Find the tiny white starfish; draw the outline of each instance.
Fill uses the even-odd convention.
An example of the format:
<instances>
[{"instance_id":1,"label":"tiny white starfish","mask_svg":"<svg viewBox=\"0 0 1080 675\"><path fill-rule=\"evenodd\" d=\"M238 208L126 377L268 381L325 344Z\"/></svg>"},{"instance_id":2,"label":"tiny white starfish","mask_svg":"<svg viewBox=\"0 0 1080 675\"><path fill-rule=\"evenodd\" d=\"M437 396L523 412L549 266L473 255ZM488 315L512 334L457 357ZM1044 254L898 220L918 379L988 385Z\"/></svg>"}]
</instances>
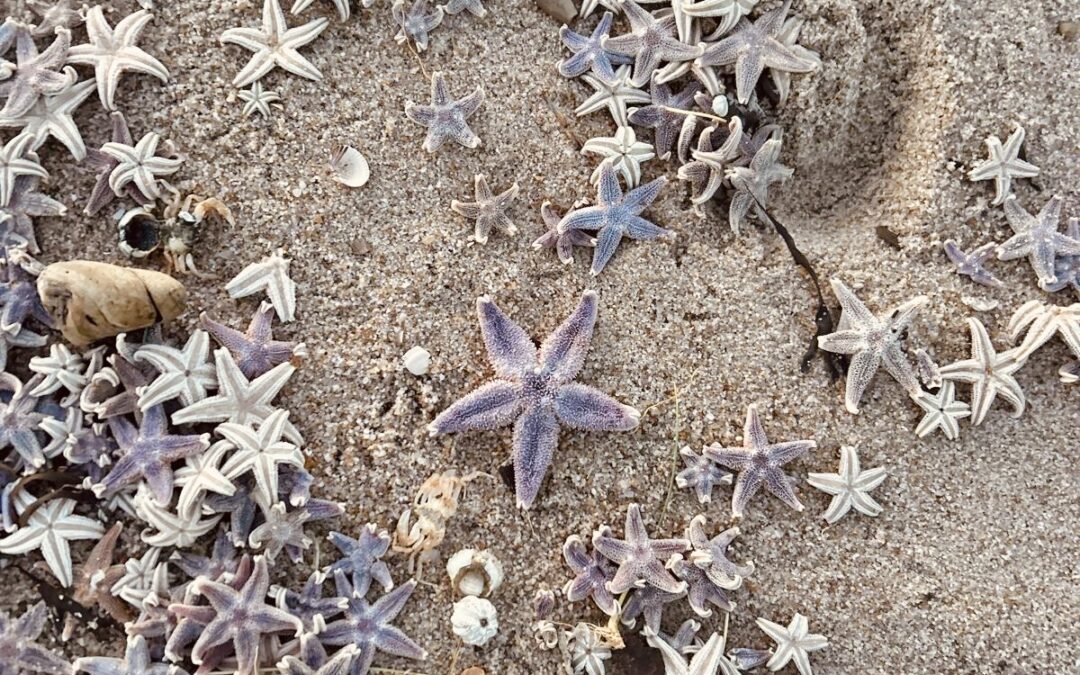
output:
<instances>
[{"instance_id":1,"label":"tiny white starfish","mask_svg":"<svg viewBox=\"0 0 1080 675\"><path fill-rule=\"evenodd\" d=\"M853 506L859 512L872 517L879 515L883 509L868 493L880 485L886 477L886 468L878 467L865 471L861 470L858 456L854 447L842 446L839 473L808 473L807 482L812 486L834 496L823 517L831 525L843 518Z\"/></svg>"},{"instance_id":2,"label":"tiny white starfish","mask_svg":"<svg viewBox=\"0 0 1080 675\"><path fill-rule=\"evenodd\" d=\"M256 480L255 494L259 495L261 503L272 504L278 502L278 478L280 465L290 465L301 469L304 465L304 455L295 444L281 440L288 421L288 410L277 410L263 421L257 431L247 424L224 423L219 426L216 431L236 447L236 452L226 460L221 472L231 480L250 471Z\"/></svg>"},{"instance_id":3,"label":"tiny white starfish","mask_svg":"<svg viewBox=\"0 0 1080 675\"><path fill-rule=\"evenodd\" d=\"M977 318L967 318L971 334L971 348L972 358L943 366L940 370L942 379L965 382L972 384L972 424L978 426L984 419L998 393L1014 406L1013 418L1021 416L1026 406L1025 395L1016 379L1012 376L1025 362L1017 357L1017 350L1013 349L999 354L995 350L983 324Z\"/></svg>"},{"instance_id":4,"label":"tiny white starfish","mask_svg":"<svg viewBox=\"0 0 1080 675\"><path fill-rule=\"evenodd\" d=\"M234 446L226 441L218 441L202 454L186 457L184 466L176 470L174 477L176 485L181 488L177 504L177 510L181 516L190 517L197 516L201 509L204 496L209 492L229 496L235 494L236 486L222 471L220 467L227 454L234 450Z\"/></svg>"},{"instance_id":5,"label":"tiny white starfish","mask_svg":"<svg viewBox=\"0 0 1080 675\"><path fill-rule=\"evenodd\" d=\"M700 0L696 2L692 0L683 0L682 5L682 12L692 18L714 18L719 24L710 38L715 39L733 29L742 17L749 15L759 0Z\"/></svg>"},{"instance_id":6,"label":"tiny white starfish","mask_svg":"<svg viewBox=\"0 0 1080 675\"><path fill-rule=\"evenodd\" d=\"M966 402L955 400L955 384L950 381L943 381L936 395L926 391L921 392L912 398L925 412L915 431L919 437L924 437L940 427L947 439L954 440L959 434L959 420L971 416L970 406Z\"/></svg>"},{"instance_id":7,"label":"tiny white starfish","mask_svg":"<svg viewBox=\"0 0 1080 675\"><path fill-rule=\"evenodd\" d=\"M664 663L665 675L739 675L740 671L724 654L725 639L720 633L713 633L707 641L693 655L688 664L684 655L667 641L646 627L643 632L649 645L660 651Z\"/></svg>"},{"instance_id":8,"label":"tiny white starfish","mask_svg":"<svg viewBox=\"0 0 1080 675\"><path fill-rule=\"evenodd\" d=\"M163 63L136 46L142 31L154 15L144 10L137 11L120 21L113 30L106 21L101 6L94 6L86 15L86 28L91 44L72 46L68 53L67 63L94 66L99 99L107 110L115 110L114 97L121 75L127 71L146 73L156 77L163 82L168 82L169 74Z\"/></svg>"},{"instance_id":9,"label":"tiny white starfish","mask_svg":"<svg viewBox=\"0 0 1080 675\"><path fill-rule=\"evenodd\" d=\"M339 17L340 21L347 21L350 17L351 13L350 0L332 0ZM296 15L304 11L312 4L314 0L296 0L292 6L290 12L292 15ZM374 0L362 0L361 5L366 8L370 8L373 4Z\"/></svg>"},{"instance_id":10,"label":"tiny white starfish","mask_svg":"<svg viewBox=\"0 0 1080 675\"><path fill-rule=\"evenodd\" d=\"M824 649L829 645L827 639L824 635L808 633L808 623L807 618L796 612L789 625L785 627L763 618L757 619L757 626L777 644L777 649L766 665L772 671L780 670L790 661L794 661L797 669L803 675L813 675L808 653Z\"/></svg>"},{"instance_id":11,"label":"tiny white starfish","mask_svg":"<svg viewBox=\"0 0 1080 675\"><path fill-rule=\"evenodd\" d=\"M73 570L69 541L95 539L104 535L104 527L98 522L89 518L72 514L77 504L73 499L57 498L46 502L29 516L26 524L7 537L0 539L0 553L8 555L24 555L34 550L40 550L49 569L64 589L72 584ZM14 499L16 511L21 513L36 500L28 491L22 490L17 493Z\"/></svg>"},{"instance_id":12,"label":"tiny white starfish","mask_svg":"<svg viewBox=\"0 0 1080 675\"><path fill-rule=\"evenodd\" d=\"M1020 307L1012 316L1006 327L1014 344L1026 329L1027 334L1016 351L1016 358L1024 362L1039 348L1058 333L1076 357L1080 359L1080 302L1067 306L1055 306L1032 299Z\"/></svg>"},{"instance_id":13,"label":"tiny white starfish","mask_svg":"<svg viewBox=\"0 0 1080 675\"><path fill-rule=\"evenodd\" d=\"M23 132L7 142L0 151L0 206L7 206L10 202L16 179L20 176L36 176L42 178L48 177L48 173L39 163L37 155L30 149L36 138L33 133Z\"/></svg>"},{"instance_id":14,"label":"tiny white starfish","mask_svg":"<svg viewBox=\"0 0 1080 675\"><path fill-rule=\"evenodd\" d=\"M582 0L579 11L580 18L587 18L598 6L602 6L616 13L621 12L621 6L624 0Z\"/></svg>"},{"instance_id":15,"label":"tiny white starfish","mask_svg":"<svg viewBox=\"0 0 1080 675\"><path fill-rule=\"evenodd\" d=\"M63 343L55 343L50 346L49 357L32 357L28 365L31 371L45 375L41 383L30 392L30 396L46 396L64 388L70 393L61 403L64 407L74 405L92 376L100 369L103 361L103 350L96 349L89 353L89 364L81 356L72 352Z\"/></svg>"},{"instance_id":16,"label":"tiny white starfish","mask_svg":"<svg viewBox=\"0 0 1080 675\"><path fill-rule=\"evenodd\" d=\"M290 362L282 363L250 382L242 373L227 348L220 348L214 352L219 389L217 395L206 398L176 412L171 417L173 424L190 424L206 422L228 422L243 425L263 422L275 412L271 402L296 370ZM301 435L291 422L285 422L285 436L297 444L304 442Z\"/></svg>"},{"instance_id":17,"label":"tiny white starfish","mask_svg":"<svg viewBox=\"0 0 1080 675\"><path fill-rule=\"evenodd\" d=\"M633 127L627 126L620 126L612 137L593 138L583 143L581 153L593 153L612 160L614 168L622 174L628 188L637 186L641 178L641 163L655 157L653 145L637 140ZM591 182L596 185L600 178L600 166L592 172Z\"/></svg>"},{"instance_id":18,"label":"tiny white starfish","mask_svg":"<svg viewBox=\"0 0 1080 675\"><path fill-rule=\"evenodd\" d=\"M279 250L259 262L250 264L225 285L225 289L231 298L238 299L264 290L280 319L286 323L295 320L295 284L288 275L290 259L283 258L283 252Z\"/></svg>"},{"instance_id":19,"label":"tiny white starfish","mask_svg":"<svg viewBox=\"0 0 1080 675\"><path fill-rule=\"evenodd\" d=\"M126 561L123 566L125 570L123 576L112 585L109 590L113 595L117 595L130 604L137 608L141 608L143 601L152 589L152 585L159 562L161 548L151 547L139 558L131 558Z\"/></svg>"},{"instance_id":20,"label":"tiny white starfish","mask_svg":"<svg viewBox=\"0 0 1080 675\"><path fill-rule=\"evenodd\" d=\"M238 95L241 100L245 102L243 109L243 114L248 117L257 112L265 118L269 117L271 113L271 105L276 108L280 109L282 107L278 103L281 99L277 92L270 90L265 90L260 81L257 80L251 84L250 90L241 90Z\"/></svg>"},{"instance_id":21,"label":"tiny white starfish","mask_svg":"<svg viewBox=\"0 0 1080 675\"><path fill-rule=\"evenodd\" d=\"M580 77L596 91L575 109L576 116L581 116L607 107L616 123L619 127L628 125L628 117L627 106L635 104L651 104L650 94L637 88L630 84L630 66L624 65L616 70L614 82L608 83L587 72Z\"/></svg>"},{"instance_id":22,"label":"tiny white starfish","mask_svg":"<svg viewBox=\"0 0 1080 675\"><path fill-rule=\"evenodd\" d=\"M184 407L189 406L207 397L207 389L217 389L216 366L208 361L210 343L209 334L203 330L196 330L191 334L182 351L168 345L149 344L141 346L135 353L135 361L150 363L160 374L148 385L140 389L138 403L140 410L145 411L155 405L177 398Z\"/></svg>"},{"instance_id":23,"label":"tiny white starfish","mask_svg":"<svg viewBox=\"0 0 1080 675\"><path fill-rule=\"evenodd\" d=\"M264 0L261 30L253 28L234 28L226 30L220 38L221 42L237 45L254 53L245 67L237 74L232 83L236 88L244 87L261 78L276 67L280 67L289 72L316 81L323 79L320 71L296 50L314 40L328 26L327 18L319 18L297 27L289 28L283 11L278 0Z\"/></svg>"},{"instance_id":24,"label":"tiny white starfish","mask_svg":"<svg viewBox=\"0 0 1080 675\"><path fill-rule=\"evenodd\" d=\"M124 196L126 185L133 182L142 194L151 199L156 199L162 194L157 176L170 175L176 172L182 164L182 159L156 156L157 148L160 142L160 135L150 132L143 136L134 147L119 142L107 142L102 146L101 151L119 162L109 175L109 184L114 193L119 196Z\"/></svg>"},{"instance_id":25,"label":"tiny white starfish","mask_svg":"<svg viewBox=\"0 0 1080 675\"><path fill-rule=\"evenodd\" d=\"M185 515L175 513L166 505L157 504L155 497L141 484L133 500L137 516L154 528L145 530L141 534L142 540L151 546L160 547L174 546L180 548L189 547L202 536L214 529L223 516L216 515L200 521L201 512Z\"/></svg>"},{"instance_id":26,"label":"tiny white starfish","mask_svg":"<svg viewBox=\"0 0 1080 675\"><path fill-rule=\"evenodd\" d=\"M28 113L16 118L0 118L0 127L21 128L24 133L34 134L32 149L37 150L51 135L67 148L77 162L81 162L87 155L86 147L79 130L72 117L75 110L87 99L94 89L94 83L91 79L73 85L54 95L40 96Z\"/></svg>"},{"instance_id":27,"label":"tiny white starfish","mask_svg":"<svg viewBox=\"0 0 1080 675\"><path fill-rule=\"evenodd\" d=\"M973 168L968 174L969 180L980 181L993 179L995 183L995 198L991 204L1001 205L1010 194L1012 179L1031 177L1039 175L1039 168L1019 158L1019 151L1025 137L1025 130L1018 125L1004 145L996 136L989 136L985 141L990 155L988 159Z\"/></svg>"}]
</instances>

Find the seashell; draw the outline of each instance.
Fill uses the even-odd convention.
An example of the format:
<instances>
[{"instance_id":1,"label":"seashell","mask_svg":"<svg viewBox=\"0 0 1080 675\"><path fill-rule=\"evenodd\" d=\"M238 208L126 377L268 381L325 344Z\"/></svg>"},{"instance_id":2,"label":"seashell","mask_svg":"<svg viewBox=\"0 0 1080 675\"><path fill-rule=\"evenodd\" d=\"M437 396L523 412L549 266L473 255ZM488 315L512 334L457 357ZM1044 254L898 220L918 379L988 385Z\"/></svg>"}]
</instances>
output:
<instances>
[{"instance_id":1,"label":"seashell","mask_svg":"<svg viewBox=\"0 0 1080 675\"><path fill-rule=\"evenodd\" d=\"M147 256L159 247L161 243L161 226L150 211L143 207L137 207L124 213L117 225L119 238L118 248L127 256L131 258L142 258Z\"/></svg>"},{"instance_id":2,"label":"seashell","mask_svg":"<svg viewBox=\"0 0 1080 675\"><path fill-rule=\"evenodd\" d=\"M534 609L536 619L541 620L549 619L553 613L555 605L555 595L551 590L545 589L541 589L536 592L534 596Z\"/></svg>"},{"instance_id":3,"label":"seashell","mask_svg":"<svg viewBox=\"0 0 1080 675\"><path fill-rule=\"evenodd\" d=\"M370 173L367 160L360 152L350 146L342 146L333 156L330 165L334 173L333 177L337 182L352 188L363 186L368 181Z\"/></svg>"},{"instance_id":4,"label":"seashell","mask_svg":"<svg viewBox=\"0 0 1080 675\"><path fill-rule=\"evenodd\" d=\"M60 329L64 337L75 346L85 346L97 340L173 319L184 311L187 293L185 287L170 276L157 272L89 261L76 260L51 264L45 267L37 281L38 294L45 309Z\"/></svg>"},{"instance_id":5,"label":"seashell","mask_svg":"<svg viewBox=\"0 0 1080 675\"><path fill-rule=\"evenodd\" d=\"M492 554L488 551L480 551L473 549L462 549L453 555L447 562L447 572L450 578L452 587L455 591L465 596L478 596L488 597L501 585L503 578L503 572L501 562Z\"/></svg>"},{"instance_id":6,"label":"seashell","mask_svg":"<svg viewBox=\"0 0 1080 675\"><path fill-rule=\"evenodd\" d=\"M497 611L490 601L482 598L471 596L466 596L454 604L451 619L453 632L460 637L465 644L479 647L484 645L498 633Z\"/></svg>"},{"instance_id":7,"label":"seashell","mask_svg":"<svg viewBox=\"0 0 1080 675\"><path fill-rule=\"evenodd\" d=\"M424 347L414 346L403 355L402 360L404 367L411 373L416 376L420 376L426 374L430 365L431 359L431 355Z\"/></svg>"}]
</instances>

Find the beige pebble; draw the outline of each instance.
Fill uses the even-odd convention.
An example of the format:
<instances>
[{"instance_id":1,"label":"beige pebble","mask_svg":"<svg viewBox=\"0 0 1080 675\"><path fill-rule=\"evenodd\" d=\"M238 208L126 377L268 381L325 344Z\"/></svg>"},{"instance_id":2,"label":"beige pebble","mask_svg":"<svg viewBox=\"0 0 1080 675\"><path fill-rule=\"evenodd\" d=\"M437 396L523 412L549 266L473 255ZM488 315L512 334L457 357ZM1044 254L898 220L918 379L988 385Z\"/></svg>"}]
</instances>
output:
<instances>
[{"instance_id":1,"label":"beige pebble","mask_svg":"<svg viewBox=\"0 0 1080 675\"><path fill-rule=\"evenodd\" d=\"M575 18L577 9L571 0L537 0L537 5L540 10L557 20L567 24Z\"/></svg>"}]
</instances>

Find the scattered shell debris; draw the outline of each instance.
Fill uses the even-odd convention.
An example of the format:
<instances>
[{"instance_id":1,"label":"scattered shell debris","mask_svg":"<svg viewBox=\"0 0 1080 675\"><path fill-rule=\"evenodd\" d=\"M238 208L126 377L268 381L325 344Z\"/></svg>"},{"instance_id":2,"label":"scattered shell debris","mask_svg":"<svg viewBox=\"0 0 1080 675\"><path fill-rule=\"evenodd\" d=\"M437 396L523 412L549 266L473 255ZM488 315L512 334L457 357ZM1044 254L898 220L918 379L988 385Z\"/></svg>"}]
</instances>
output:
<instances>
[{"instance_id":1,"label":"scattered shell debris","mask_svg":"<svg viewBox=\"0 0 1080 675\"><path fill-rule=\"evenodd\" d=\"M405 353L402 358L402 362L405 368L411 373L416 376L421 376L427 374L431 361L431 355L425 348L418 346L414 346Z\"/></svg>"}]
</instances>

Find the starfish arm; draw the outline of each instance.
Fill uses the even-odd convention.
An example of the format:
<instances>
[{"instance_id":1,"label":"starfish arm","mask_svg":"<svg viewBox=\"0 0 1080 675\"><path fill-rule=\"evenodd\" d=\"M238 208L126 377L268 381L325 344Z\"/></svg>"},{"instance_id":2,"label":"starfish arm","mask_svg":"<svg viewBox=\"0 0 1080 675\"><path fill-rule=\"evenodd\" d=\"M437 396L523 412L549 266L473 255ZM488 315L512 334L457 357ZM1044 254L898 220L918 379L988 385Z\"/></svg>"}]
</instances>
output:
<instances>
[{"instance_id":1,"label":"starfish arm","mask_svg":"<svg viewBox=\"0 0 1080 675\"><path fill-rule=\"evenodd\" d=\"M624 207L634 214L639 214L655 200L666 185L667 181L666 177L661 177L642 185L628 192L622 202Z\"/></svg>"},{"instance_id":2,"label":"starfish arm","mask_svg":"<svg viewBox=\"0 0 1080 675\"><path fill-rule=\"evenodd\" d=\"M1017 259L1030 255L1035 244L1034 237L1028 232L1022 232L1014 235L1003 243L997 247L997 256L999 260L1005 261Z\"/></svg>"},{"instance_id":3,"label":"starfish arm","mask_svg":"<svg viewBox=\"0 0 1080 675\"><path fill-rule=\"evenodd\" d=\"M518 507L526 509L531 507L538 493L558 443L559 421L553 412L537 405L527 410L516 420L513 439L513 455L516 495Z\"/></svg>"},{"instance_id":4,"label":"starfish arm","mask_svg":"<svg viewBox=\"0 0 1080 675\"><path fill-rule=\"evenodd\" d=\"M622 404L606 394L594 388L576 383L569 383L559 388L555 398L555 412L560 422L572 428L595 430L606 430L623 431L636 428L641 415L636 409Z\"/></svg>"},{"instance_id":5,"label":"starfish arm","mask_svg":"<svg viewBox=\"0 0 1080 675\"><path fill-rule=\"evenodd\" d=\"M614 254L623 236L623 229L612 224L607 224L598 233L596 238L597 242L590 271L593 276L600 274L611 258Z\"/></svg>"},{"instance_id":6,"label":"starfish arm","mask_svg":"<svg viewBox=\"0 0 1080 675\"><path fill-rule=\"evenodd\" d=\"M859 403L865 391L868 387L881 364L881 354L870 350L855 353L850 361L846 378L845 397L845 407L851 413L856 415L859 411Z\"/></svg>"},{"instance_id":7,"label":"starfish arm","mask_svg":"<svg viewBox=\"0 0 1080 675\"><path fill-rule=\"evenodd\" d=\"M455 102L455 106L461 113L463 117L468 118L478 110L485 98L485 91L481 88L477 88L471 93Z\"/></svg>"},{"instance_id":8,"label":"starfish arm","mask_svg":"<svg viewBox=\"0 0 1080 675\"><path fill-rule=\"evenodd\" d=\"M764 477L759 471L744 470L738 477L735 482L732 497L732 516L738 518L742 518L750 499L759 492L764 481Z\"/></svg>"},{"instance_id":9,"label":"starfish arm","mask_svg":"<svg viewBox=\"0 0 1080 675\"><path fill-rule=\"evenodd\" d=\"M594 291L586 291L582 295L577 307L574 311L542 344L539 354L539 361L543 369L551 374L558 382L569 382L580 372L589 349L591 337L598 313L598 294Z\"/></svg>"},{"instance_id":10,"label":"starfish arm","mask_svg":"<svg viewBox=\"0 0 1080 675\"><path fill-rule=\"evenodd\" d=\"M875 517L883 512L884 508L875 500L863 490L855 490L850 495L850 500L851 504L858 512L871 517Z\"/></svg>"},{"instance_id":11,"label":"starfish arm","mask_svg":"<svg viewBox=\"0 0 1080 675\"><path fill-rule=\"evenodd\" d=\"M730 36L722 39L718 42L708 46L699 58L700 63L705 66L721 66L735 64L740 55L742 46L744 45L744 38L737 36Z\"/></svg>"},{"instance_id":12,"label":"starfish arm","mask_svg":"<svg viewBox=\"0 0 1080 675\"><path fill-rule=\"evenodd\" d=\"M628 217L626 235L632 239L643 240L651 240L662 237L668 237L674 235L673 231L662 228L647 220L638 216Z\"/></svg>"},{"instance_id":13,"label":"starfish arm","mask_svg":"<svg viewBox=\"0 0 1080 675\"><path fill-rule=\"evenodd\" d=\"M427 652L401 630L393 626L381 626L375 633L373 641L378 650L396 656L418 660L426 660Z\"/></svg>"},{"instance_id":14,"label":"starfish arm","mask_svg":"<svg viewBox=\"0 0 1080 675\"><path fill-rule=\"evenodd\" d=\"M803 512L804 508L795 493L790 480L780 469L767 469L764 476L765 485L770 492L786 504L797 511Z\"/></svg>"},{"instance_id":15,"label":"starfish arm","mask_svg":"<svg viewBox=\"0 0 1080 675\"><path fill-rule=\"evenodd\" d=\"M843 477L834 473L809 473L807 476L807 483L819 490L834 495L841 494L846 488L846 483Z\"/></svg>"},{"instance_id":16,"label":"starfish arm","mask_svg":"<svg viewBox=\"0 0 1080 675\"><path fill-rule=\"evenodd\" d=\"M524 403L520 384L504 380L494 380L485 384L459 399L435 418L428 428L432 434L441 434L474 429L488 430L507 425L521 415Z\"/></svg>"},{"instance_id":17,"label":"starfish arm","mask_svg":"<svg viewBox=\"0 0 1080 675\"><path fill-rule=\"evenodd\" d=\"M536 365L536 349L527 332L511 319L486 295L477 300L476 307L482 335L489 359L498 377L506 379L517 379Z\"/></svg>"}]
</instances>

